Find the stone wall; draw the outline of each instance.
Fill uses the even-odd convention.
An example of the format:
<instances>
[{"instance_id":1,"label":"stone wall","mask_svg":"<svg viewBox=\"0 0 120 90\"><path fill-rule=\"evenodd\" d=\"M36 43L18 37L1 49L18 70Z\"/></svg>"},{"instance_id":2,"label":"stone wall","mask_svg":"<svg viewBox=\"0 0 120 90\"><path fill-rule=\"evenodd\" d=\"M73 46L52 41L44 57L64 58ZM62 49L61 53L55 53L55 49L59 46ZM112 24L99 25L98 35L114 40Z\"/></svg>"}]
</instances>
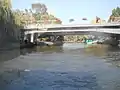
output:
<instances>
[{"instance_id":1,"label":"stone wall","mask_svg":"<svg viewBox=\"0 0 120 90\"><path fill-rule=\"evenodd\" d=\"M9 28L7 30L5 26L0 26L1 27L0 30L0 46L1 50L3 48L8 48L12 47L12 43L13 44L16 43L14 44L19 44L19 30L17 30Z\"/></svg>"},{"instance_id":2,"label":"stone wall","mask_svg":"<svg viewBox=\"0 0 120 90\"><path fill-rule=\"evenodd\" d=\"M76 42L84 37L86 35L67 35L65 36L64 37L64 41L69 42Z\"/></svg>"},{"instance_id":3,"label":"stone wall","mask_svg":"<svg viewBox=\"0 0 120 90\"><path fill-rule=\"evenodd\" d=\"M8 60L10 60L19 56L20 54L20 48L19 37L18 39L19 35L19 30L13 29L15 30L8 28L10 29L7 29L2 26L0 26L0 62Z\"/></svg>"}]
</instances>

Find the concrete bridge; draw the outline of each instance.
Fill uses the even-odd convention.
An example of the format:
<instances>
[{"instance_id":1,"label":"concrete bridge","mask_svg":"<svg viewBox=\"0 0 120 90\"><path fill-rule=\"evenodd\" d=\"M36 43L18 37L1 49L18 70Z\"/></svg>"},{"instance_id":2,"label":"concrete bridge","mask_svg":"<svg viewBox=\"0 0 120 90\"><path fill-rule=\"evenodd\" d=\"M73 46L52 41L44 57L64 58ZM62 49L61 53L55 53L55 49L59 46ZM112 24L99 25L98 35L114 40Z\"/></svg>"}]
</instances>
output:
<instances>
[{"instance_id":1,"label":"concrete bridge","mask_svg":"<svg viewBox=\"0 0 120 90\"><path fill-rule=\"evenodd\" d=\"M45 26L37 25L28 25L24 27L25 35L28 35L29 34L31 38L31 42L34 42L34 36L35 34L39 34L40 35L42 33L46 33L56 35L71 35L86 34L90 34L91 32L102 33L113 35L117 35L115 34L119 35L120 33L120 24L116 23L108 23L104 24L94 24L96 25L90 24L85 24L69 25L43 25Z\"/></svg>"}]
</instances>

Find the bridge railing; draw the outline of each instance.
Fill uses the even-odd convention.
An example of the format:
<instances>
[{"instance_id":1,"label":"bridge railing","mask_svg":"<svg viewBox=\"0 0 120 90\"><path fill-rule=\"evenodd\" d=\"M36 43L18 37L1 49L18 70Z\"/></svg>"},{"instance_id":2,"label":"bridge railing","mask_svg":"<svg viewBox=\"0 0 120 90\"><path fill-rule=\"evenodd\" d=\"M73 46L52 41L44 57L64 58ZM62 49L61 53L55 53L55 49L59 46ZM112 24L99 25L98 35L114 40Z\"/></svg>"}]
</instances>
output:
<instances>
[{"instance_id":1,"label":"bridge railing","mask_svg":"<svg viewBox=\"0 0 120 90\"><path fill-rule=\"evenodd\" d=\"M27 29L31 29L29 28L33 29L36 28L40 29L53 27L60 26L62 25L58 25L52 24L47 25L35 24L28 24L30 25L25 25L25 27L23 28Z\"/></svg>"},{"instance_id":2,"label":"bridge railing","mask_svg":"<svg viewBox=\"0 0 120 90\"><path fill-rule=\"evenodd\" d=\"M94 27L95 25L95 27L99 26L103 27L101 26L120 26L120 23L106 23L104 24L78 24L68 25L54 24L45 25L39 24L30 24L25 26L24 29L41 29L54 28L61 28L74 27Z\"/></svg>"},{"instance_id":3,"label":"bridge railing","mask_svg":"<svg viewBox=\"0 0 120 90\"><path fill-rule=\"evenodd\" d=\"M75 34L82 33L92 32L96 32L100 33L98 32L112 34L112 33L115 34L120 34L120 28L111 29L101 28L95 28L93 29L77 29L71 30L73 29L67 30L53 30L47 31L49 30L43 31L39 30L33 31L26 31L25 34L29 34L40 33L47 33L45 32L50 33L60 33L64 34L69 33L77 33Z\"/></svg>"}]
</instances>

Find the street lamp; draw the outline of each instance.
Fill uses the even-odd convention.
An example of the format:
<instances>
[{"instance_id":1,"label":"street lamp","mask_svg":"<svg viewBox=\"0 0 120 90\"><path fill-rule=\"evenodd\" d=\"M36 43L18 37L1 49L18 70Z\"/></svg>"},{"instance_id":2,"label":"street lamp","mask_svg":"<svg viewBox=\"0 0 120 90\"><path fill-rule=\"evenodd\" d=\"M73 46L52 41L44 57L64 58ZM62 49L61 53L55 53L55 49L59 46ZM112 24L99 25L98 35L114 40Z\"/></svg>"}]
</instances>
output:
<instances>
[{"instance_id":1,"label":"street lamp","mask_svg":"<svg viewBox=\"0 0 120 90\"><path fill-rule=\"evenodd\" d=\"M87 18L82 18L82 20L87 21Z\"/></svg>"}]
</instances>

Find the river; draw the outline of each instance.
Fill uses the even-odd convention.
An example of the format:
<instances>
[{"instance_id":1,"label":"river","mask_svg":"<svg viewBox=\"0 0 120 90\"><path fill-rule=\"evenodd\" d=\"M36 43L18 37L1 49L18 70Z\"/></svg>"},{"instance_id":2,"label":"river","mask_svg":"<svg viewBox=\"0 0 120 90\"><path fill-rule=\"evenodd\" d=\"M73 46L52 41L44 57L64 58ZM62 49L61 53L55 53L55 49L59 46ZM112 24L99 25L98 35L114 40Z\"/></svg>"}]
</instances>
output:
<instances>
[{"instance_id":1,"label":"river","mask_svg":"<svg viewBox=\"0 0 120 90\"><path fill-rule=\"evenodd\" d=\"M120 90L120 52L119 48L114 48L107 46L102 46L86 48L83 44L70 43L66 43L63 47L35 47L31 49L24 49L19 51L19 50L8 51L3 54L0 54L0 90ZM11 61L7 59L11 57ZM19 56L17 55L22 54ZM14 57L17 56L16 58Z\"/></svg>"}]
</instances>

